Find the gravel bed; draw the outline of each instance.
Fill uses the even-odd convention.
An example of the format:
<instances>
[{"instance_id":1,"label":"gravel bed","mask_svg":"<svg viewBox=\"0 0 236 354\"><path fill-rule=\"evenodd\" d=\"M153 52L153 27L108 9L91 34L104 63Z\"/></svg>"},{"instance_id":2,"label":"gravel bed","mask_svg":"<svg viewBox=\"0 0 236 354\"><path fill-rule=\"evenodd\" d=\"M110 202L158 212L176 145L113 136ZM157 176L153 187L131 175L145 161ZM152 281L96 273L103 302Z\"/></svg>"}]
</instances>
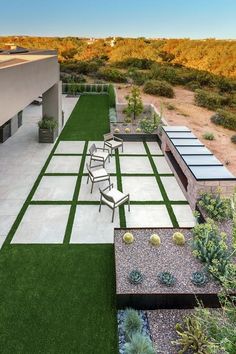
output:
<instances>
[{"instance_id":1,"label":"gravel bed","mask_svg":"<svg viewBox=\"0 0 236 354\"><path fill-rule=\"evenodd\" d=\"M204 265L197 259L193 256L190 244L192 236L191 229L161 229L129 229L133 234L135 238L134 244L128 245L124 243L122 237L126 231L117 229L115 232L115 251L116 273L116 288L117 294L170 294L174 293L179 294L200 294L204 293L209 294L213 294L218 293L221 286L209 277L209 281L205 287L198 287L192 284L190 279L193 271L204 271ZM157 274L164 271L171 272L177 279L175 285L171 287L160 285L157 279ZM138 285L131 285L127 277L131 271L136 269L140 270L144 277L143 283ZM172 240L172 236L175 231L179 231L184 234L187 241L184 246L176 246ZM157 233L161 239L161 245L158 247L153 246L149 243L149 239L152 233Z\"/></svg>"},{"instance_id":2,"label":"gravel bed","mask_svg":"<svg viewBox=\"0 0 236 354\"><path fill-rule=\"evenodd\" d=\"M125 311L123 310L119 310L117 313L118 330L119 350L119 354L125 354L124 346L126 342L125 335L125 333L123 329L124 317ZM138 311L138 312L142 320L142 334L143 334L147 336L152 340L150 330L147 313L146 311L140 311L142 310Z\"/></svg>"},{"instance_id":3,"label":"gravel bed","mask_svg":"<svg viewBox=\"0 0 236 354\"><path fill-rule=\"evenodd\" d=\"M127 128L131 129L130 130L129 134L144 134L144 132L143 131L139 132L136 131L137 128L139 128L139 124L136 124L128 123L125 125L122 123L111 123L110 125L110 129L111 133L116 133L115 131L118 127L120 135L121 134L126 134L125 129ZM156 134L158 133L158 129L155 129L151 134Z\"/></svg>"},{"instance_id":4,"label":"gravel bed","mask_svg":"<svg viewBox=\"0 0 236 354\"><path fill-rule=\"evenodd\" d=\"M164 310L159 310L147 311L148 320L152 338L154 348L157 354L176 354L178 351L178 347L170 342L177 340L178 336L175 330L175 326L178 322L182 322L183 318L184 317L191 314L195 310L178 310L174 309L172 310L168 310L162 309ZM186 353L192 353L190 350Z\"/></svg>"}]
</instances>

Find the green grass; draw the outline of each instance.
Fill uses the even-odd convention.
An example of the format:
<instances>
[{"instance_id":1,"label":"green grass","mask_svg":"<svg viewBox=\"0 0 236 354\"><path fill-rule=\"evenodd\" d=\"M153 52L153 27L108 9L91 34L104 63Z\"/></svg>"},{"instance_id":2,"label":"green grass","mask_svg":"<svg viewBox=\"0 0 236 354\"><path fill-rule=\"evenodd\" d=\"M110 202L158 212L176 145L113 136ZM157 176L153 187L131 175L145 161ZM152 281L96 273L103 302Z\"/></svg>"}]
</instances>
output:
<instances>
[{"instance_id":1,"label":"green grass","mask_svg":"<svg viewBox=\"0 0 236 354\"><path fill-rule=\"evenodd\" d=\"M71 206L63 245L11 245L10 243L27 209L30 204L48 204L48 202L32 202L32 198L46 170L52 156L60 140L103 140L103 134L109 130L108 115L108 96L102 95L97 96L82 96L74 109L25 202L11 229L0 253L0 353L30 354L47 353L110 354L117 353L117 333L115 295L114 256L112 245L69 245L69 241L76 208L78 195L83 171L82 167L85 159L84 153L72 202L49 202L52 204L67 204Z\"/></svg>"},{"instance_id":2,"label":"green grass","mask_svg":"<svg viewBox=\"0 0 236 354\"><path fill-rule=\"evenodd\" d=\"M99 140L103 140L103 134L108 133L110 129L109 124L109 99L108 95L82 95L79 100L79 104L76 105L61 134L60 137L61 140L89 140L93 141Z\"/></svg>"},{"instance_id":3,"label":"green grass","mask_svg":"<svg viewBox=\"0 0 236 354\"><path fill-rule=\"evenodd\" d=\"M0 352L10 354L15 353L19 354L48 353L110 354L117 353L117 348L115 302L113 245L15 245L2 249L0 256L0 278L1 282L0 295Z\"/></svg>"}]
</instances>

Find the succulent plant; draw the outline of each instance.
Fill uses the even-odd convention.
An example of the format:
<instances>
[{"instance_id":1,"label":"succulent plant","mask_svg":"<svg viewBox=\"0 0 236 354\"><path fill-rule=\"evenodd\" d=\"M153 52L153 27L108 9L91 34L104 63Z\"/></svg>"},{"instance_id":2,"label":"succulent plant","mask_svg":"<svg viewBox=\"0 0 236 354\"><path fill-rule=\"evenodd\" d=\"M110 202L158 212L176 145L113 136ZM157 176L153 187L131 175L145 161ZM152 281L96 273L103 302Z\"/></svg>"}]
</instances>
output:
<instances>
[{"instance_id":1,"label":"succulent plant","mask_svg":"<svg viewBox=\"0 0 236 354\"><path fill-rule=\"evenodd\" d=\"M130 128L126 127L128 128L125 128L125 132L126 134L130 133Z\"/></svg>"},{"instance_id":2,"label":"succulent plant","mask_svg":"<svg viewBox=\"0 0 236 354\"><path fill-rule=\"evenodd\" d=\"M158 278L160 283L169 287L173 286L176 282L176 278L169 272L162 272L158 274Z\"/></svg>"},{"instance_id":3,"label":"succulent plant","mask_svg":"<svg viewBox=\"0 0 236 354\"><path fill-rule=\"evenodd\" d=\"M200 271L195 271L197 272L193 272L191 278L191 282L196 286L200 287L205 286L205 285L208 281L208 279L205 273L204 273Z\"/></svg>"},{"instance_id":4,"label":"succulent plant","mask_svg":"<svg viewBox=\"0 0 236 354\"><path fill-rule=\"evenodd\" d=\"M132 233L126 232L123 236L123 240L126 244L130 244L134 242L134 237Z\"/></svg>"},{"instance_id":5,"label":"succulent plant","mask_svg":"<svg viewBox=\"0 0 236 354\"><path fill-rule=\"evenodd\" d=\"M128 278L130 283L134 285L137 285L142 283L143 281L143 277L142 273L138 270L133 270L129 273L129 277Z\"/></svg>"},{"instance_id":6,"label":"succulent plant","mask_svg":"<svg viewBox=\"0 0 236 354\"><path fill-rule=\"evenodd\" d=\"M120 129L119 128L115 128L114 131L114 133L120 133Z\"/></svg>"},{"instance_id":7,"label":"succulent plant","mask_svg":"<svg viewBox=\"0 0 236 354\"><path fill-rule=\"evenodd\" d=\"M175 232L172 237L173 242L177 245L180 245L181 246L185 244L185 236L180 232Z\"/></svg>"},{"instance_id":8,"label":"succulent plant","mask_svg":"<svg viewBox=\"0 0 236 354\"><path fill-rule=\"evenodd\" d=\"M143 132L142 131L142 129L140 128L136 128L136 132L139 133Z\"/></svg>"},{"instance_id":9,"label":"succulent plant","mask_svg":"<svg viewBox=\"0 0 236 354\"><path fill-rule=\"evenodd\" d=\"M150 238L150 243L154 246L160 246L161 242L160 236L156 234L152 234Z\"/></svg>"}]
</instances>

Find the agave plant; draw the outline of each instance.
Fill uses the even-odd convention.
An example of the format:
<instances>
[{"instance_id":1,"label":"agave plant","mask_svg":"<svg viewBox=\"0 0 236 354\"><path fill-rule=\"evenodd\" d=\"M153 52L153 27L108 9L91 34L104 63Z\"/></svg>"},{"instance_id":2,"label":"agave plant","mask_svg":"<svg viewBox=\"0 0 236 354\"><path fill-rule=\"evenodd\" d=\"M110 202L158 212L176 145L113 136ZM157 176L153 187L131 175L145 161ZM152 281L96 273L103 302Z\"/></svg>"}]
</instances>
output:
<instances>
[{"instance_id":1,"label":"agave plant","mask_svg":"<svg viewBox=\"0 0 236 354\"><path fill-rule=\"evenodd\" d=\"M134 285L137 285L142 283L143 281L143 277L142 273L138 270L132 270L130 273L128 278L130 283Z\"/></svg>"},{"instance_id":2,"label":"agave plant","mask_svg":"<svg viewBox=\"0 0 236 354\"><path fill-rule=\"evenodd\" d=\"M201 287L205 285L208 281L208 279L205 273L198 271L194 272L193 271L191 278L191 282L195 285L199 287Z\"/></svg>"},{"instance_id":3,"label":"agave plant","mask_svg":"<svg viewBox=\"0 0 236 354\"><path fill-rule=\"evenodd\" d=\"M160 283L169 287L173 286L176 282L176 278L169 272L162 272L158 274L158 279Z\"/></svg>"}]
</instances>

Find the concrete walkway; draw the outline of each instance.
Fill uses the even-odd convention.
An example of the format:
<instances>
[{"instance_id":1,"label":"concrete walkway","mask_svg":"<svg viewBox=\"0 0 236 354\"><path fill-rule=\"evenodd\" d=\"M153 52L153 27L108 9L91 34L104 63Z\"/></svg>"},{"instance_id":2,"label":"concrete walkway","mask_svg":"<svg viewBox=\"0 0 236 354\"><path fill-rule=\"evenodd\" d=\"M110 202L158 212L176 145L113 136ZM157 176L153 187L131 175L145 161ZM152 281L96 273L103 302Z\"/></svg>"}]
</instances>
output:
<instances>
[{"instance_id":1,"label":"concrete walkway","mask_svg":"<svg viewBox=\"0 0 236 354\"><path fill-rule=\"evenodd\" d=\"M42 115L42 106L29 105L23 112L23 125L16 133L4 143L0 145L0 247L1 247L12 225L31 189L44 164L53 146L52 144L38 144L38 130L37 123L40 119ZM64 94L62 104L66 122L79 98L67 98Z\"/></svg>"}]
</instances>

